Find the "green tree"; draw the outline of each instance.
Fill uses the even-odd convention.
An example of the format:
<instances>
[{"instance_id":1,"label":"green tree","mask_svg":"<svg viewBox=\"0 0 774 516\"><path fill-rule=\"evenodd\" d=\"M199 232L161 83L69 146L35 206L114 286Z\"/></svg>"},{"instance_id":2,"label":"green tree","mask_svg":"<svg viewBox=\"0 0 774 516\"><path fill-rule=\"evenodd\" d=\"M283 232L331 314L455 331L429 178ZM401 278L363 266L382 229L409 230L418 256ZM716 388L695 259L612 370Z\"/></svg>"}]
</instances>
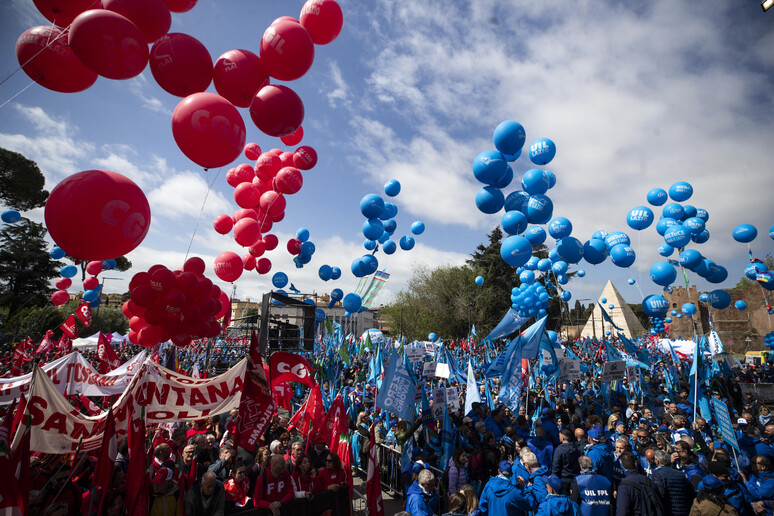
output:
<instances>
[{"instance_id":1,"label":"green tree","mask_svg":"<svg viewBox=\"0 0 774 516\"><path fill-rule=\"evenodd\" d=\"M43 206L48 196L48 192L44 189L45 179L36 163L15 152L0 148L0 200L9 207L19 210L24 211Z\"/></svg>"},{"instance_id":2,"label":"green tree","mask_svg":"<svg viewBox=\"0 0 774 516\"><path fill-rule=\"evenodd\" d=\"M29 337L38 343L47 330L52 329L58 330L61 336L61 331L57 328L64 322L65 317L60 310L52 305L45 306L26 306L12 313L3 325L3 335L0 342L5 343L12 342L16 342Z\"/></svg>"},{"instance_id":3,"label":"green tree","mask_svg":"<svg viewBox=\"0 0 774 516\"><path fill-rule=\"evenodd\" d=\"M757 282L750 279L744 276L743 276L736 285L735 288L740 289L747 289L757 285ZM768 252L762 261L765 264L769 271L774 271L774 257Z\"/></svg>"},{"instance_id":4,"label":"green tree","mask_svg":"<svg viewBox=\"0 0 774 516\"><path fill-rule=\"evenodd\" d=\"M62 266L60 262L53 260L47 250L48 246L44 239L47 232L42 224L35 223L23 217L18 223L7 225L0 230L0 306L6 307L10 316L22 305L38 306L44 304L52 290L48 282L58 276L58 269Z\"/></svg>"}]
</instances>

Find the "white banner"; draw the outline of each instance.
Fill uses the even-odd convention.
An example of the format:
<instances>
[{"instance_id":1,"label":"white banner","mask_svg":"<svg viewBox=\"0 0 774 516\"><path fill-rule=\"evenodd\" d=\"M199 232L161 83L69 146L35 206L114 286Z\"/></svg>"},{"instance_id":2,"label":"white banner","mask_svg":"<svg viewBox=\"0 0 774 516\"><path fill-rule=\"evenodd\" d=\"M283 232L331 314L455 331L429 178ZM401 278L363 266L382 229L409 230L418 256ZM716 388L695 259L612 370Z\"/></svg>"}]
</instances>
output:
<instances>
[{"instance_id":1,"label":"white banner","mask_svg":"<svg viewBox=\"0 0 774 516\"><path fill-rule=\"evenodd\" d=\"M612 381L623 380L625 376L626 370L626 361L612 361L610 362L605 362L603 372L601 379L603 381Z\"/></svg>"},{"instance_id":2,"label":"white banner","mask_svg":"<svg viewBox=\"0 0 774 516\"><path fill-rule=\"evenodd\" d=\"M409 362L414 363L423 361L426 354L425 350L422 348L405 348L404 350L408 358Z\"/></svg>"}]
</instances>

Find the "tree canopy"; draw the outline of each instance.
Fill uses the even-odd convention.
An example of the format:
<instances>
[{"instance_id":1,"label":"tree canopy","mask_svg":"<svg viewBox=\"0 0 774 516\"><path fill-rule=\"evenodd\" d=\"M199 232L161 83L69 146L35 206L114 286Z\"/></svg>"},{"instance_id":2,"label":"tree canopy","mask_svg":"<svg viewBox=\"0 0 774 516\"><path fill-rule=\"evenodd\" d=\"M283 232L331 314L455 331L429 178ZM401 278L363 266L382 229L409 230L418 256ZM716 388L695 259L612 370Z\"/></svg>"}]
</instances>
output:
<instances>
[{"instance_id":1,"label":"tree canopy","mask_svg":"<svg viewBox=\"0 0 774 516\"><path fill-rule=\"evenodd\" d=\"M28 159L21 154L0 148L0 200L8 206L21 211L25 211L43 206L49 194L44 188L45 178L35 162Z\"/></svg>"}]
</instances>

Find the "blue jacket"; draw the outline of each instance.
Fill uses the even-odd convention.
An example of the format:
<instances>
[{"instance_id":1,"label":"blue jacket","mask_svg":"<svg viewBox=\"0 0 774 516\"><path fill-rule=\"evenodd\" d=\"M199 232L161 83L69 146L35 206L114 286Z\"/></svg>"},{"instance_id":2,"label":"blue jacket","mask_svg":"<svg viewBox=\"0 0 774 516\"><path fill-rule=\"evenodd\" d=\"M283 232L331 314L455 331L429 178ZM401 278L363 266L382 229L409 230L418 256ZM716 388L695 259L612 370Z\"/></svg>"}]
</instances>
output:
<instances>
[{"instance_id":1,"label":"blue jacket","mask_svg":"<svg viewBox=\"0 0 774 516\"><path fill-rule=\"evenodd\" d=\"M544 438L539 436L534 436L527 439L527 444L530 449L536 456L540 465L547 468L551 468L552 464L551 463L554 448L550 440Z\"/></svg>"},{"instance_id":2,"label":"blue jacket","mask_svg":"<svg viewBox=\"0 0 774 516\"><path fill-rule=\"evenodd\" d=\"M559 429L555 422L549 418L541 417L541 425L545 432L547 437L551 442L555 449L560 445L559 434Z\"/></svg>"},{"instance_id":3,"label":"blue jacket","mask_svg":"<svg viewBox=\"0 0 774 516\"><path fill-rule=\"evenodd\" d=\"M552 494L549 494L545 500L540 505L537 512L537 516L580 516L580 512L577 505L568 496Z\"/></svg>"},{"instance_id":4,"label":"blue jacket","mask_svg":"<svg viewBox=\"0 0 774 516\"><path fill-rule=\"evenodd\" d=\"M406 510L413 516L433 516L435 508L439 500L439 496L437 493L429 494L424 492L416 480L409 488L407 492L407 505Z\"/></svg>"},{"instance_id":5,"label":"blue jacket","mask_svg":"<svg viewBox=\"0 0 774 516\"><path fill-rule=\"evenodd\" d=\"M493 432L496 441L500 440L504 434L504 429L502 424L496 422L490 414L484 421L486 430Z\"/></svg>"},{"instance_id":6,"label":"blue jacket","mask_svg":"<svg viewBox=\"0 0 774 516\"><path fill-rule=\"evenodd\" d=\"M760 474L752 474L747 482L745 482L745 486L750 494L752 501L767 500L774 498L774 471L767 471ZM767 514L772 514L771 509L767 509Z\"/></svg>"},{"instance_id":7,"label":"blue jacket","mask_svg":"<svg viewBox=\"0 0 774 516\"><path fill-rule=\"evenodd\" d=\"M635 487L627 484L627 482L637 485L642 485L650 482L647 477L632 469L626 471L626 476L618 488L616 506L616 516L624 516L641 515L643 506L643 494Z\"/></svg>"},{"instance_id":8,"label":"blue jacket","mask_svg":"<svg viewBox=\"0 0 774 516\"><path fill-rule=\"evenodd\" d=\"M529 510L530 514L534 514L540 502L544 500L547 495L546 480L546 476L548 476L548 468L542 465L540 468L533 472L528 480L528 484L524 488L524 494L531 498L532 502L532 506Z\"/></svg>"},{"instance_id":9,"label":"blue jacket","mask_svg":"<svg viewBox=\"0 0 774 516\"><path fill-rule=\"evenodd\" d=\"M672 516L688 516L695 496L693 487L683 473L671 467L665 466L661 466L654 470L650 477L653 489L659 496L665 508L670 508Z\"/></svg>"},{"instance_id":10,"label":"blue jacket","mask_svg":"<svg viewBox=\"0 0 774 516\"><path fill-rule=\"evenodd\" d=\"M537 505L537 502L529 497L516 486L512 484L509 479L499 476L490 478L483 488L479 504L479 508L482 516L506 516L528 510L532 507Z\"/></svg>"},{"instance_id":11,"label":"blue jacket","mask_svg":"<svg viewBox=\"0 0 774 516\"><path fill-rule=\"evenodd\" d=\"M520 458L516 457L512 465L512 470L511 483L518 486L518 478L520 477L524 479L525 481L529 480L529 474L525 466L521 462Z\"/></svg>"},{"instance_id":12,"label":"blue jacket","mask_svg":"<svg viewBox=\"0 0 774 516\"><path fill-rule=\"evenodd\" d=\"M612 481L614 477L613 456L610 452L608 446L604 443L600 443L589 446L585 451L585 455L591 458L595 470L601 475Z\"/></svg>"},{"instance_id":13,"label":"blue jacket","mask_svg":"<svg viewBox=\"0 0 774 516\"><path fill-rule=\"evenodd\" d=\"M579 504L581 516L609 516L612 512L612 508L613 488L610 480L590 470L585 470L575 478L571 490L572 499Z\"/></svg>"}]
</instances>

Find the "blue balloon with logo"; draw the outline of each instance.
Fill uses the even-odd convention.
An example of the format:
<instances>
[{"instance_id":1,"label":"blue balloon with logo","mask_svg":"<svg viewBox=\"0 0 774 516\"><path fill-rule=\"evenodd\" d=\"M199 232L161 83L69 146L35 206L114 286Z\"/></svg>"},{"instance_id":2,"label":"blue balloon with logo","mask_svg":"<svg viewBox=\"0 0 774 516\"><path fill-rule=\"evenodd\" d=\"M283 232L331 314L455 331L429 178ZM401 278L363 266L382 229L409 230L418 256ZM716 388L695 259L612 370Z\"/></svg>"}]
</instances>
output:
<instances>
[{"instance_id":1,"label":"blue balloon with logo","mask_svg":"<svg viewBox=\"0 0 774 516\"><path fill-rule=\"evenodd\" d=\"M524 232L524 237L529 241L532 246L537 246L544 243L547 237L547 235L544 229L538 226L529 226Z\"/></svg>"},{"instance_id":2,"label":"blue balloon with logo","mask_svg":"<svg viewBox=\"0 0 774 516\"><path fill-rule=\"evenodd\" d=\"M565 262L560 260L552 264L552 269L554 273L558 275L567 273L568 268L568 264Z\"/></svg>"},{"instance_id":3,"label":"blue balloon with logo","mask_svg":"<svg viewBox=\"0 0 774 516\"><path fill-rule=\"evenodd\" d=\"M692 241L697 244L702 244L708 241L710 237L710 232L706 229L701 232L697 234L692 236Z\"/></svg>"},{"instance_id":4,"label":"blue balloon with logo","mask_svg":"<svg viewBox=\"0 0 774 516\"><path fill-rule=\"evenodd\" d=\"M411 226L410 228L411 232L415 235L421 235L425 230L425 225L423 222L419 221L415 221Z\"/></svg>"},{"instance_id":5,"label":"blue balloon with logo","mask_svg":"<svg viewBox=\"0 0 774 516\"><path fill-rule=\"evenodd\" d=\"M510 235L515 235L523 233L528 226L527 218L522 212L513 210L515 211L508 211L501 217L501 225L504 231Z\"/></svg>"},{"instance_id":6,"label":"blue balloon with logo","mask_svg":"<svg viewBox=\"0 0 774 516\"><path fill-rule=\"evenodd\" d=\"M315 320L317 324L323 323L326 317L324 310L318 307L315 311Z\"/></svg>"},{"instance_id":7,"label":"blue balloon with logo","mask_svg":"<svg viewBox=\"0 0 774 516\"><path fill-rule=\"evenodd\" d=\"M683 304L681 309L682 313L690 317L691 317L696 314L697 310L696 306L694 304L690 303L686 303L684 304Z\"/></svg>"},{"instance_id":8,"label":"blue balloon with logo","mask_svg":"<svg viewBox=\"0 0 774 516\"><path fill-rule=\"evenodd\" d=\"M625 233L621 232L613 232L609 233L605 239L605 243L610 250L615 246L620 244L629 245L631 244L629 236Z\"/></svg>"},{"instance_id":9,"label":"blue balloon with logo","mask_svg":"<svg viewBox=\"0 0 774 516\"><path fill-rule=\"evenodd\" d=\"M677 272L673 266L667 262L656 262L650 269L650 276L653 282L661 286L667 286L674 282L676 278Z\"/></svg>"},{"instance_id":10,"label":"blue balloon with logo","mask_svg":"<svg viewBox=\"0 0 774 516\"><path fill-rule=\"evenodd\" d=\"M503 240L500 251L502 259L509 265L515 267L519 267L525 264L531 256L532 252L532 247L529 241L522 236L512 235Z\"/></svg>"},{"instance_id":11,"label":"blue balloon with logo","mask_svg":"<svg viewBox=\"0 0 774 516\"><path fill-rule=\"evenodd\" d=\"M627 281L629 285L635 285L636 281L635 278L631 277L627 279Z\"/></svg>"},{"instance_id":12,"label":"blue balloon with logo","mask_svg":"<svg viewBox=\"0 0 774 516\"><path fill-rule=\"evenodd\" d=\"M277 288L284 288L288 283L288 275L283 272L276 272L272 278L272 284Z\"/></svg>"},{"instance_id":13,"label":"blue balloon with logo","mask_svg":"<svg viewBox=\"0 0 774 516\"><path fill-rule=\"evenodd\" d=\"M530 145L529 152L529 157L532 162L537 165L546 165L552 161L556 153L556 147L553 141L547 138L539 138Z\"/></svg>"},{"instance_id":14,"label":"blue balloon with logo","mask_svg":"<svg viewBox=\"0 0 774 516\"><path fill-rule=\"evenodd\" d=\"M507 171L507 163L503 155L499 152L495 150L488 150L482 152L474 159L472 167L475 178L480 182L487 185L494 185L503 179Z\"/></svg>"},{"instance_id":15,"label":"blue balloon with logo","mask_svg":"<svg viewBox=\"0 0 774 516\"><path fill-rule=\"evenodd\" d=\"M521 183L523 191L524 191L531 195L541 194L545 194L549 188L550 184L550 180L543 170L537 169L530 169L524 173Z\"/></svg>"},{"instance_id":16,"label":"blue balloon with logo","mask_svg":"<svg viewBox=\"0 0 774 516\"><path fill-rule=\"evenodd\" d=\"M688 249L679 254L679 261L682 266L690 270L694 270L697 265L702 261L703 257L699 251L692 249Z\"/></svg>"},{"instance_id":17,"label":"blue balloon with logo","mask_svg":"<svg viewBox=\"0 0 774 516\"><path fill-rule=\"evenodd\" d=\"M521 283L525 284L530 285L535 282L535 276L534 272L529 270L524 270L526 271L521 272L519 276L519 279Z\"/></svg>"},{"instance_id":18,"label":"blue balloon with logo","mask_svg":"<svg viewBox=\"0 0 774 516\"><path fill-rule=\"evenodd\" d=\"M572 296L570 292L566 290L560 294L560 299L565 302L569 302L570 301Z\"/></svg>"},{"instance_id":19,"label":"blue balloon with logo","mask_svg":"<svg viewBox=\"0 0 774 516\"><path fill-rule=\"evenodd\" d=\"M493 186L487 186L480 189L475 196L475 201L476 205L480 211L486 214L494 214L504 207L504 197L501 190Z\"/></svg>"},{"instance_id":20,"label":"blue balloon with logo","mask_svg":"<svg viewBox=\"0 0 774 516\"><path fill-rule=\"evenodd\" d=\"M664 243L661 243L658 248L658 254L664 257L668 257L671 256L674 252L674 248L668 244Z\"/></svg>"},{"instance_id":21,"label":"blue balloon with logo","mask_svg":"<svg viewBox=\"0 0 774 516\"><path fill-rule=\"evenodd\" d=\"M627 224L633 229L640 231L648 228L653 223L654 217L653 211L649 208L645 206L637 206L629 211L627 218Z\"/></svg>"},{"instance_id":22,"label":"blue balloon with logo","mask_svg":"<svg viewBox=\"0 0 774 516\"><path fill-rule=\"evenodd\" d=\"M552 269L552 264L551 260L547 258L542 258L544 259L539 259L537 266L537 269L542 272L547 272Z\"/></svg>"},{"instance_id":23,"label":"blue balloon with logo","mask_svg":"<svg viewBox=\"0 0 774 516\"><path fill-rule=\"evenodd\" d=\"M578 278L579 277L581 278L585 277L586 273L585 270L581 269L579 269L576 274Z\"/></svg>"},{"instance_id":24,"label":"blue balloon with logo","mask_svg":"<svg viewBox=\"0 0 774 516\"><path fill-rule=\"evenodd\" d=\"M385 194L390 197L395 197L400 193L401 187L400 182L396 179L390 179L385 182L384 189Z\"/></svg>"},{"instance_id":25,"label":"blue balloon with logo","mask_svg":"<svg viewBox=\"0 0 774 516\"><path fill-rule=\"evenodd\" d=\"M667 230L671 227L680 224L680 222L674 219L666 217L662 217L656 224L656 230L659 235L664 236Z\"/></svg>"},{"instance_id":26,"label":"blue balloon with logo","mask_svg":"<svg viewBox=\"0 0 774 516\"><path fill-rule=\"evenodd\" d=\"M708 297L709 297L707 293L704 293L700 295L699 298L700 301L705 303L708 302Z\"/></svg>"},{"instance_id":27,"label":"blue balloon with logo","mask_svg":"<svg viewBox=\"0 0 774 516\"><path fill-rule=\"evenodd\" d=\"M493 185L497 188L502 189L508 187L512 183L514 176L513 170L510 165L507 165L505 174L502 179Z\"/></svg>"},{"instance_id":28,"label":"blue balloon with logo","mask_svg":"<svg viewBox=\"0 0 774 516\"><path fill-rule=\"evenodd\" d=\"M415 241L413 237L407 235L400 238L399 244L402 250L407 251L412 250L415 244Z\"/></svg>"},{"instance_id":29,"label":"blue balloon with logo","mask_svg":"<svg viewBox=\"0 0 774 516\"><path fill-rule=\"evenodd\" d=\"M60 247L56 246L54 246L50 252L50 256L56 260L63 258L65 256L65 252Z\"/></svg>"},{"instance_id":30,"label":"blue balloon with logo","mask_svg":"<svg viewBox=\"0 0 774 516\"><path fill-rule=\"evenodd\" d=\"M362 305L362 301L361 297L357 294L353 293L348 293L343 299L342 304L345 310L351 313L357 313Z\"/></svg>"},{"instance_id":31,"label":"blue balloon with logo","mask_svg":"<svg viewBox=\"0 0 774 516\"><path fill-rule=\"evenodd\" d=\"M577 264L583 258L584 246L579 240L573 237L565 237L557 240L557 252L562 259L567 262L573 264Z\"/></svg>"},{"instance_id":32,"label":"blue balloon with logo","mask_svg":"<svg viewBox=\"0 0 774 516\"><path fill-rule=\"evenodd\" d=\"M605 241L609 233L607 231L603 230L598 230L593 233L591 238L600 240Z\"/></svg>"},{"instance_id":33,"label":"blue balloon with logo","mask_svg":"<svg viewBox=\"0 0 774 516\"><path fill-rule=\"evenodd\" d=\"M764 273L768 271L767 267L764 263L760 262L751 263L745 267L744 274L747 278L754 281L757 280L757 275L760 273Z\"/></svg>"},{"instance_id":34,"label":"blue balloon with logo","mask_svg":"<svg viewBox=\"0 0 774 516\"><path fill-rule=\"evenodd\" d=\"M664 235L665 242L671 246L678 249L684 247L691 242L691 233L682 225L678 224L668 228Z\"/></svg>"},{"instance_id":35,"label":"blue balloon with logo","mask_svg":"<svg viewBox=\"0 0 774 516\"><path fill-rule=\"evenodd\" d=\"M740 224L733 229L732 235L734 239L738 242L743 243L749 243L753 241L757 236L757 229L753 225L749 224Z\"/></svg>"},{"instance_id":36,"label":"blue balloon with logo","mask_svg":"<svg viewBox=\"0 0 774 516\"><path fill-rule=\"evenodd\" d=\"M394 241L390 240L387 240L382 246L382 250L385 254L390 255L392 255L397 249L397 245Z\"/></svg>"},{"instance_id":37,"label":"blue balloon with logo","mask_svg":"<svg viewBox=\"0 0 774 516\"><path fill-rule=\"evenodd\" d=\"M612 262L617 266L623 268L628 268L636 261L636 253L629 245L621 243L613 246L610 250L609 254Z\"/></svg>"},{"instance_id":38,"label":"blue balloon with logo","mask_svg":"<svg viewBox=\"0 0 774 516\"><path fill-rule=\"evenodd\" d=\"M549 189L553 188L556 184L557 179L555 173L549 170L545 170L544 173L545 173L549 180Z\"/></svg>"},{"instance_id":39,"label":"blue balloon with logo","mask_svg":"<svg viewBox=\"0 0 774 516\"><path fill-rule=\"evenodd\" d=\"M683 205L684 216L684 220L685 219L696 217L697 213L697 208L691 205Z\"/></svg>"},{"instance_id":40,"label":"blue balloon with logo","mask_svg":"<svg viewBox=\"0 0 774 516\"><path fill-rule=\"evenodd\" d=\"M553 211L553 204L550 198L544 195L538 194L536 195L531 195L527 205L527 213L526 213L528 220L531 224L544 224L551 219Z\"/></svg>"},{"instance_id":41,"label":"blue balloon with logo","mask_svg":"<svg viewBox=\"0 0 774 516\"><path fill-rule=\"evenodd\" d=\"M683 208L680 204L676 203L671 203L664 206L662 210L662 217L666 218L670 218L678 221L682 219L684 214Z\"/></svg>"},{"instance_id":42,"label":"blue balloon with logo","mask_svg":"<svg viewBox=\"0 0 774 516\"><path fill-rule=\"evenodd\" d=\"M68 265L60 269L60 275L63 277L67 278L71 278L75 276L77 274L78 270L76 266L72 265Z\"/></svg>"},{"instance_id":43,"label":"blue balloon with logo","mask_svg":"<svg viewBox=\"0 0 774 516\"><path fill-rule=\"evenodd\" d=\"M384 211L385 204L383 199L379 196L375 194L368 194L362 198L360 202L360 209L362 214L368 219L375 219L380 217Z\"/></svg>"},{"instance_id":44,"label":"blue balloon with logo","mask_svg":"<svg viewBox=\"0 0 774 516\"><path fill-rule=\"evenodd\" d=\"M599 239L593 238L584 243L583 257L587 262L593 265L596 265L604 262L608 255L608 249L605 243Z\"/></svg>"},{"instance_id":45,"label":"blue balloon with logo","mask_svg":"<svg viewBox=\"0 0 774 516\"><path fill-rule=\"evenodd\" d=\"M669 197L673 200L679 202L683 202L688 200L692 196L693 192L693 187L689 183L682 181L673 184L669 189Z\"/></svg>"},{"instance_id":46,"label":"blue balloon with logo","mask_svg":"<svg viewBox=\"0 0 774 516\"><path fill-rule=\"evenodd\" d=\"M21 217L20 213L16 210L11 209L3 211L0 215L0 219L5 223L10 224L14 224L20 221Z\"/></svg>"},{"instance_id":47,"label":"blue balloon with logo","mask_svg":"<svg viewBox=\"0 0 774 516\"><path fill-rule=\"evenodd\" d=\"M706 280L711 283L718 284L724 282L728 277L728 272L726 268L720 265L714 264L710 269L710 273Z\"/></svg>"},{"instance_id":48,"label":"blue balloon with logo","mask_svg":"<svg viewBox=\"0 0 774 516\"><path fill-rule=\"evenodd\" d=\"M370 255L365 255L360 258L360 270L364 273L363 276L367 276L374 273L378 268L378 260L375 255L369 254Z\"/></svg>"},{"instance_id":49,"label":"blue balloon with logo","mask_svg":"<svg viewBox=\"0 0 774 516\"><path fill-rule=\"evenodd\" d=\"M332 274L331 278L332 280L336 280L340 278L341 276L341 269L338 267L334 267L336 266L332 267Z\"/></svg>"},{"instance_id":50,"label":"blue balloon with logo","mask_svg":"<svg viewBox=\"0 0 774 516\"><path fill-rule=\"evenodd\" d=\"M301 244L300 249L300 255L308 256L311 257L314 253L316 251L316 247L314 243L310 241L308 241Z\"/></svg>"},{"instance_id":51,"label":"blue balloon with logo","mask_svg":"<svg viewBox=\"0 0 774 516\"><path fill-rule=\"evenodd\" d=\"M484 278L481 276L477 276L475 279L475 283L480 286L484 284Z\"/></svg>"},{"instance_id":52,"label":"blue balloon with logo","mask_svg":"<svg viewBox=\"0 0 774 516\"><path fill-rule=\"evenodd\" d=\"M654 206L661 206L665 204L668 199L668 195L666 191L660 188L652 188L647 194L647 199L648 203Z\"/></svg>"},{"instance_id":53,"label":"blue balloon with logo","mask_svg":"<svg viewBox=\"0 0 774 516\"><path fill-rule=\"evenodd\" d=\"M682 225L687 228L692 236L701 233L705 228L705 222L701 219L695 216L687 218L683 221Z\"/></svg>"},{"instance_id":54,"label":"blue balloon with logo","mask_svg":"<svg viewBox=\"0 0 774 516\"><path fill-rule=\"evenodd\" d=\"M740 311L746 310L747 306L747 303L743 300L739 300L735 302L735 308Z\"/></svg>"},{"instance_id":55,"label":"blue balloon with logo","mask_svg":"<svg viewBox=\"0 0 774 516\"><path fill-rule=\"evenodd\" d=\"M496 127L493 133L493 142L497 150L504 155L513 155L521 151L526 139L526 135L524 127L518 122L510 120L505 120Z\"/></svg>"},{"instance_id":56,"label":"blue balloon with logo","mask_svg":"<svg viewBox=\"0 0 774 516\"><path fill-rule=\"evenodd\" d=\"M532 256L527 262L524 267L529 270L537 270L537 266L539 262L540 258L535 256Z\"/></svg>"},{"instance_id":57,"label":"blue balloon with logo","mask_svg":"<svg viewBox=\"0 0 774 516\"><path fill-rule=\"evenodd\" d=\"M102 266L103 270L114 270L117 265L117 263L115 259L110 259L102 261Z\"/></svg>"},{"instance_id":58,"label":"blue balloon with logo","mask_svg":"<svg viewBox=\"0 0 774 516\"><path fill-rule=\"evenodd\" d=\"M510 193L505 199L504 206L506 211L519 211L526 214L527 204L530 198L529 194L523 191L519 190Z\"/></svg>"},{"instance_id":59,"label":"blue balloon with logo","mask_svg":"<svg viewBox=\"0 0 774 516\"><path fill-rule=\"evenodd\" d=\"M548 228L548 233L555 239L561 239L570 236L573 228L570 220L564 217L556 217L549 223Z\"/></svg>"},{"instance_id":60,"label":"blue balloon with logo","mask_svg":"<svg viewBox=\"0 0 774 516\"><path fill-rule=\"evenodd\" d=\"M330 266L326 264L321 266L320 267L318 271L318 276L324 281L329 281L332 277L333 272L331 266Z\"/></svg>"}]
</instances>

